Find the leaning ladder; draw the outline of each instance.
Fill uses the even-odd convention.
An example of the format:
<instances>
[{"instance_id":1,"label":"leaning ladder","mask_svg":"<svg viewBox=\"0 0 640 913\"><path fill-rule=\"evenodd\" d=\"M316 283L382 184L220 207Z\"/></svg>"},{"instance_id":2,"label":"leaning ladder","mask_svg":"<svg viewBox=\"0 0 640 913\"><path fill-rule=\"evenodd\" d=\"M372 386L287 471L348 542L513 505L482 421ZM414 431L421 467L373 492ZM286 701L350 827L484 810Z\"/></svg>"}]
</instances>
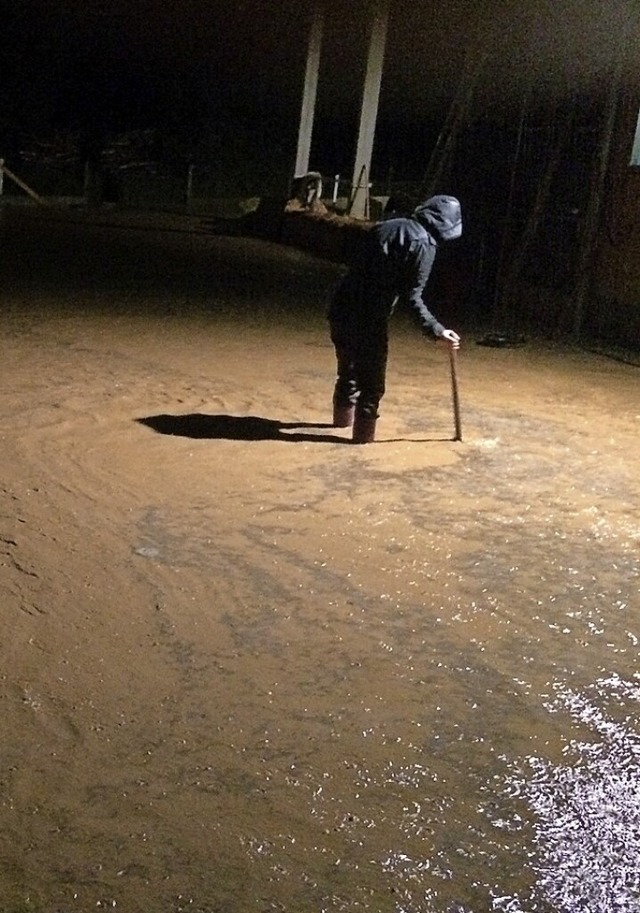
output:
<instances>
[{"instance_id":1,"label":"leaning ladder","mask_svg":"<svg viewBox=\"0 0 640 913\"><path fill-rule=\"evenodd\" d=\"M473 48L467 55L458 87L452 103L431 155L420 189L416 203L429 197L435 193L447 170L450 165L460 132L467 122L475 91L490 52L489 41L480 52Z\"/></svg>"}]
</instances>

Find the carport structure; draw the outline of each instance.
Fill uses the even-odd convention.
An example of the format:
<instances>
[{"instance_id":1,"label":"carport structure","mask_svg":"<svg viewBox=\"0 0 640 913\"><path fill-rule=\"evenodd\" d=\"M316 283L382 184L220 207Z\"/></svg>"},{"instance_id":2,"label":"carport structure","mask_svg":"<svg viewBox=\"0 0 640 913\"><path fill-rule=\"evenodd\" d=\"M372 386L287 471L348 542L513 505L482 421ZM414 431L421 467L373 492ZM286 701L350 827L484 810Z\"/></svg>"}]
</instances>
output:
<instances>
[{"instance_id":1,"label":"carport structure","mask_svg":"<svg viewBox=\"0 0 640 913\"><path fill-rule=\"evenodd\" d=\"M369 181L385 49L389 15L390 0L373 0L371 9L370 36L362 99L358 137L351 187L349 211L352 216L363 218L368 215ZM311 142L312 137L325 15L325 9L319 2L315 7L310 28L303 97L300 120L295 172L297 177L309 171Z\"/></svg>"},{"instance_id":2,"label":"carport structure","mask_svg":"<svg viewBox=\"0 0 640 913\"><path fill-rule=\"evenodd\" d=\"M512 37L508 27L523 27L517 16L493 21L488 7L482 27L466 53L433 149L426 153L424 176L413 202L425 198L448 182L472 213L465 230L468 249L481 252L467 267L470 285L464 296L490 318L490 331L516 338L535 319L537 329L550 326L577 342L593 334L637 342L636 280L629 281L629 249L635 249L637 232L632 189L638 176L637 81L632 74L633 48L638 39L633 4L621 2L610 19L611 30L619 39L608 55L593 62L599 78L579 83L577 72L554 61L563 78L545 88L539 71L527 70L516 51L508 51ZM361 27L369 32L356 150L345 211L358 219L375 218L371 210L372 163L389 22L394 10L390 0L370 0ZM309 171L321 53L328 6L317 0L311 20L295 170L296 177ZM517 87L509 86L509 105L500 105L494 58L509 58L507 77L522 76ZM555 22L579 43L580 27L569 13ZM611 201L615 201L616 223L624 223L624 239L611 243ZM595 54L594 35L581 36L583 57ZM552 33L555 20L541 18L539 29ZM559 212L558 199L566 198L565 209ZM494 224L484 231L490 218Z\"/></svg>"}]
</instances>

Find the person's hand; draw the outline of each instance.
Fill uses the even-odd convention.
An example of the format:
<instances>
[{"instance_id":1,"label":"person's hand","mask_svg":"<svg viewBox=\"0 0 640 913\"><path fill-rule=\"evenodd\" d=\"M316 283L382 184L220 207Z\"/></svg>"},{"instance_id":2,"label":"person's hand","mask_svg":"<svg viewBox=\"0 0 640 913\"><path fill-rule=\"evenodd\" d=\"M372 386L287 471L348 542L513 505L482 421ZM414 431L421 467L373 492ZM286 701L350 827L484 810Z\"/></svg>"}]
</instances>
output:
<instances>
[{"instance_id":1,"label":"person's hand","mask_svg":"<svg viewBox=\"0 0 640 913\"><path fill-rule=\"evenodd\" d=\"M452 349L458 349L460 346L460 336L454 331L449 329L445 329L440 338L446 342Z\"/></svg>"}]
</instances>

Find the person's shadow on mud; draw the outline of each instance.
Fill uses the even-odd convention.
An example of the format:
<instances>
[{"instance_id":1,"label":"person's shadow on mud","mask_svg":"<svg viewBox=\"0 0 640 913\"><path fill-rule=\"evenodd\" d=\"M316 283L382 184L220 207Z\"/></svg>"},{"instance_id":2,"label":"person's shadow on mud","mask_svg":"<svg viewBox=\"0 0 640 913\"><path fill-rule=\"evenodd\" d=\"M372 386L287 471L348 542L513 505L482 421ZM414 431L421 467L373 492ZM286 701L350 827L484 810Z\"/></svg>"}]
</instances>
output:
<instances>
[{"instance_id":1,"label":"person's shadow on mud","mask_svg":"<svg viewBox=\"0 0 640 913\"><path fill-rule=\"evenodd\" d=\"M332 434L314 433L296 429L333 429L333 425L327 423L283 422L256 416L234 416L226 414L217 414L211 415L196 413L181 415L160 414L136 419L138 423L144 425L161 434L185 437L196 439L219 439L253 441L270 440L278 440L292 442L350 443L349 439Z\"/></svg>"}]
</instances>

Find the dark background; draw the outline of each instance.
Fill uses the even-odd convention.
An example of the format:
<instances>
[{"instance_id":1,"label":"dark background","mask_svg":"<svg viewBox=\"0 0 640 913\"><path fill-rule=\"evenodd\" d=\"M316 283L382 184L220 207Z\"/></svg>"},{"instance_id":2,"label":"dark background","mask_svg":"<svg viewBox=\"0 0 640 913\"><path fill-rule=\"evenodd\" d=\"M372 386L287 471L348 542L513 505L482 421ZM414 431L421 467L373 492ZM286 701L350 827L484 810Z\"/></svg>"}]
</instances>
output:
<instances>
[{"instance_id":1,"label":"dark background","mask_svg":"<svg viewBox=\"0 0 640 913\"><path fill-rule=\"evenodd\" d=\"M513 327L530 319L531 307L507 302L516 277L543 289L537 320L546 327L562 328L564 318L549 318L545 309L556 293L570 296L585 262L579 258L612 93L638 84L640 23L634 0L392 0L371 177L374 193L387 194L400 206L413 204L428 190L453 193L463 201L465 232L461 243L440 257L440 294L479 319ZM293 176L309 29L316 0L110 0L0 0L3 52L0 58L0 157L43 195L84 194L86 199L134 208L174 209L183 207L190 174L195 198L209 199L252 195L284 199ZM310 167L330 181L338 173L347 183L352 176L373 0L324 0L325 28ZM469 72L476 72L469 105L453 131L454 140L435 185L429 185L430 169ZM536 213L536 196L546 180L550 182L543 213ZM5 180L5 193L22 193ZM536 231L522 243L532 223Z\"/></svg>"},{"instance_id":2,"label":"dark background","mask_svg":"<svg viewBox=\"0 0 640 913\"><path fill-rule=\"evenodd\" d=\"M291 160L295 152L309 22L314 0L237 0L225 3L208 0L46 0L1 3L3 48L0 76L0 153L15 157L26 144L62 133L74 133L85 146L98 146L124 131L154 129L164 152L197 159L219 145L247 145L242 154ZM474 100L474 116L490 119L518 111L524 92L534 96L537 105L552 106L557 98L600 92L623 45L626 70L637 66L637 25L628 31L631 6L624 0L498 0L392 0L375 158L378 171L411 177L421 170L459 84L465 62L483 49L487 54L483 79ZM328 0L312 167L328 172L351 170L369 26L369 0Z\"/></svg>"}]
</instances>

